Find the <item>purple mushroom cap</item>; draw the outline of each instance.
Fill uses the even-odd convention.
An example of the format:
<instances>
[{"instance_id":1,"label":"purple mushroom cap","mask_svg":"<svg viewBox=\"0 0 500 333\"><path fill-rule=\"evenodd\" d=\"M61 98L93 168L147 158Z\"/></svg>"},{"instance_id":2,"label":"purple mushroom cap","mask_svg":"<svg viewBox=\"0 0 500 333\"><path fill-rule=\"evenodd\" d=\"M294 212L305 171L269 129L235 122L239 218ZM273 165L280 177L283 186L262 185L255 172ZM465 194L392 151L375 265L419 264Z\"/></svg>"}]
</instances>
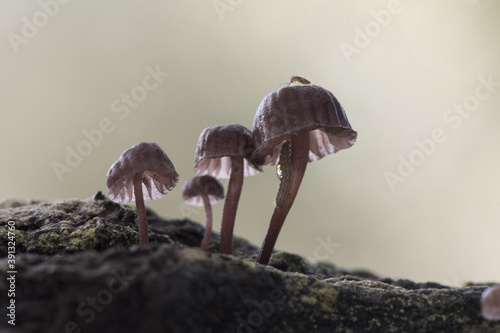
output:
<instances>
[{"instance_id":1,"label":"purple mushroom cap","mask_svg":"<svg viewBox=\"0 0 500 333\"><path fill-rule=\"evenodd\" d=\"M229 125L221 125L205 128L200 135L195 154L195 164L194 168L196 173L202 175L210 175L217 178L229 178L231 173L231 168L232 164L231 157L243 157L244 176L251 176L263 171L260 167L249 162L249 159L255 149L252 136L252 132L244 126L236 124Z\"/></svg>"},{"instance_id":2,"label":"purple mushroom cap","mask_svg":"<svg viewBox=\"0 0 500 333\"><path fill-rule=\"evenodd\" d=\"M182 194L184 202L189 205L196 206L203 206L204 204L202 197L203 195L207 196L210 204L212 204L224 199L224 189L222 184L215 178L211 176L207 175L201 176L195 176L187 180L183 187Z\"/></svg>"},{"instance_id":3,"label":"purple mushroom cap","mask_svg":"<svg viewBox=\"0 0 500 333\"><path fill-rule=\"evenodd\" d=\"M141 142L124 151L118 159L110 168L107 174L107 185L109 189L108 195L110 199L116 202L124 204L135 200L133 181L134 174L141 174L141 179L144 201L149 201L161 198L175 187L178 181L179 177L171 161L159 145L155 143Z\"/></svg>"},{"instance_id":4,"label":"purple mushroom cap","mask_svg":"<svg viewBox=\"0 0 500 333\"><path fill-rule=\"evenodd\" d=\"M482 294L480 302L481 304L481 313L483 317L488 320L500 320L500 285L494 285L484 290Z\"/></svg>"},{"instance_id":5,"label":"purple mushroom cap","mask_svg":"<svg viewBox=\"0 0 500 333\"><path fill-rule=\"evenodd\" d=\"M277 164L282 144L294 133L305 130L309 131L310 146L309 151L309 162L317 160L343 149L351 147L355 143L358 133L352 129L342 106L331 92L319 86L306 84L308 85L290 85L277 90L267 95L262 101L257 110L254 120L253 136L256 149L252 156L252 160L259 165L273 165Z\"/></svg>"}]
</instances>

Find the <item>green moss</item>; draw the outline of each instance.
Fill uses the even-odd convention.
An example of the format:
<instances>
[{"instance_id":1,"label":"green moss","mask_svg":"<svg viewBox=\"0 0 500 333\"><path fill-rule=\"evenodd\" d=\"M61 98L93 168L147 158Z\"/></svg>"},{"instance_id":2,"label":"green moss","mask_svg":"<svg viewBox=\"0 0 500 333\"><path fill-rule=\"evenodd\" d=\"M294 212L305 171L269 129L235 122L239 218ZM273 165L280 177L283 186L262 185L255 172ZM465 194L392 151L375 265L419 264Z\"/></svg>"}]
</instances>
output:
<instances>
[{"instance_id":1,"label":"green moss","mask_svg":"<svg viewBox=\"0 0 500 333\"><path fill-rule=\"evenodd\" d=\"M246 268L249 273L257 273L259 272L259 268L257 263L245 260L241 260L241 264Z\"/></svg>"},{"instance_id":2,"label":"green moss","mask_svg":"<svg viewBox=\"0 0 500 333\"><path fill-rule=\"evenodd\" d=\"M68 251L80 251L93 249L97 246L98 242L96 235L95 230L92 225L88 225L83 228L73 231L69 236L69 240Z\"/></svg>"},{"instance_id":3,"label":"green moss","mask_svg":"<svg viewBox=\"0 0 500 333\"><path fill-rule=\"evenodd\" d=\"M57 250L61 247L63 243L63 239L60 235L55 232L48 232L42 234L37 238L35 242L31 242L27 247L27 252L36 252L52 254L57 252Z\"/></svg>"},{"instance_id":4,"label":"green moss","mask_svg":"<svg viewBox=\"0 0 500 333\"><path fill-rule=\"evenodd\" d=\"M62 237L58 234L54 232L48 232L50 233L42 234L38 239L38 241L39 245L45 248L52 248L57 246L61 244L62 242Z\"/></svg>"},{"instance_id":5,"label":"green moss","mask_svg":"<svg viewBox=\"0 0 500 333\"><path fill-rule=\"evenodd\" d=\"M337 289L331 287L328 283L322 282L312 278L307 278L303 275L295 273L294 276L296 277L293 282L286 284L287 298L301 301L295 302L293 310L295 316L301 316L301 322L307 323L304 327L299 329L305 329L311 325L319 325L318 320L325 321L332 321L337 320L337 304L339 293ZM317 313L323 313L320 319Z\"/></svg>"},{"instance_id":6,"label":"green moss","mask_svg":"<svg viewBox=\"0 0 500 333\"><path fill-rule=\"evenodd\" d=\"M16 248L18 244L24 244L25 242L25 237L23 232L19 230L16 229L14 232L15 236L16 246Z\"/></svg>"},{"instance_id":7,"label":"green moss","mask_svg":"<svg viewBox=\"0 0 500 333\"><path fill-rule=\"evenodd\" d=\"M289 272L296 272L304 274L309 274L309 266L305 260L301 256L294 254L286 252L279 252L274 254L271 258L269 265L278 269L282 271Z\"/></svg>"},{"instance_id":8,"label":"green moss","mask_svg":"<svg viewBox=\"0 0 500 333\"><path fill-rule=\"evenodd\" d=\"M300 298L301 302L308 304L314 305L317 304L317 299L308 295L302 295Z\"/></svg>"}]
</instances>

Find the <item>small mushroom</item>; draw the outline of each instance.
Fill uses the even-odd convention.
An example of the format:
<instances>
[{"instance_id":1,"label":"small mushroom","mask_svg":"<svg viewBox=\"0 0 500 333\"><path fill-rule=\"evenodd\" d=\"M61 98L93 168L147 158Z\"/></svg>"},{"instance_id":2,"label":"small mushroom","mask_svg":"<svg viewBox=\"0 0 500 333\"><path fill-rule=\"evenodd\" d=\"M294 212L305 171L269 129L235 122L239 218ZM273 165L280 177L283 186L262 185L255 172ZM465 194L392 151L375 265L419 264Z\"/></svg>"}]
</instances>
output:
<instances>
[{"instance_id":1,"label":"small mushroom","mask_svg":"<svg viewBox=\"0 0 500 333\"><path fill-rule=\"evenodd\" d=\"M155 143L141 142L124 151L118 159L110 168L107 174L107 185L109 189L108 195L110 199L118 203L124 204L135 200L138 218L139 232L139 244L148 244L148 224L144 202L161 198L175 187L179 177L171 161L159 145Z\"/></svg>"},{"instance_id":2,"label":"small mushroom","mask_svg":"<svg viewBox=\"0 0 500 333\"><path fill-rule=\"evenodd\" d=\"M500 320L500 285L494 285L484 290L481 296L480 302L481 306L481 313L482 317L488 320Z\"/></svg>"},{"instance_id":3,"label":"small mushroom","mask_svg":"<svg viewBox=\"0 0 500 333\"><path fill-rule=\"evenodd\" d=\"M224 189L222 184L215 178L208 175L202 176L195 176L186 181L183 187L182 194L184 203L195 206L204 206L206 214L206 227L204 237L201 244L201 249L205 251L208 249L210 242L212 230L212 211L211 204L218 202L224 198Z\"/></svg>"},{"instance_id":4,"label":"small mushroom","mask_svg":"<svg viewBox=\"0 0 500 333\"><path fill-rule=\"evenodd\" d=\"M350 147L355 143L358 134L352 129L342 106L330 91L318 86L310 84L309 80L299 77L292 77L289 85L267 95L262 101L257 110L254 120L253 136L256 149L251 158L256 165L277 165L277 172L280 183L275 206L269 228L257 259L259 263L267 265L283 224L296 196L305 172L308 162L319 160L325 156Z\"/></svg>"},{"instance_id":5,"label":"small mushroom","mask_svg":"<svg viewBox=\"0 0 500 333\"><path fill-rule=\"evenodd\" d=\"M235 217L243 184L243 180L244 176L252 176L262 171L260 167L248 161L255 148L253 143L252 132L243 126L235 124L230 125L222 125L205 128L200 135L195 154L195 162L194 169L197 174L202 175L210 175L217 178L229 178L229 182L223 212L221 227L220 250L221 254L232 254L232 243Z\"/></svg>"}]
</instances>

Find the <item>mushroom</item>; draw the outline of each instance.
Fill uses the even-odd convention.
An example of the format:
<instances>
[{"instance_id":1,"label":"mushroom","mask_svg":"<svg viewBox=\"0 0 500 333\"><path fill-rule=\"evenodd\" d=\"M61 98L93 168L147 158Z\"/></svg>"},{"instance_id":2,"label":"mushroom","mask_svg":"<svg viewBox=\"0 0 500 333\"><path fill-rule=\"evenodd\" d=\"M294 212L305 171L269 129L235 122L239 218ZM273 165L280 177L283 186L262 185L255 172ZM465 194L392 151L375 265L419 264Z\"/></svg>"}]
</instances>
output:
<instances>
[{"instance_id":1,"label":"mushroom","mask_svg":"<svg viewBox=\"0 0 500 333\"><path fill-rule=\"evenodd\" d=\"M481 303L481 313L482 317L488 320L500 320L500 285L494 285L484 290L481 296L480 305Z\"/></svg>"},{"instance_id":2,"label":"mushroom","mask_svg":"<svg viewBox=\"0 0 500 333\"><path fill-rule=\"evenodd\" d=\"M352 129L342 106L330 91L318 86L310 84L309 80L299 77L292 77L290 84L267 95L262 101L257 110L254 120L253 136L256 149L252 155L251 160L258 165L277 165L277 172L280 183L275 206L268 230L260 251L257 261L262 264L267 265L283 224L296 196L305 172L308 162L315 161L340 150L351 147L356 141L357 133Z\"/></svg>"},{"instance_id":3,"label":"mushroom","mask_svg":"<svg viewBox=\"0 0 500 333\"><path fill-rule=\"evenodd\" d=\"M252 132L244 126L236 124L222 125L205 128L200 135L195 154L195 162L194 169L197 174L202 175L210 175L217 178L229 178L229 182L223 212L221 225L220 252L223 254L232 254L232 243L235 217L242 188L244 176L252 176L262 171L260 167L250 162L249 159L254 150Z\"/></svg>"},{"instance_id":4,"label":"mushroom","mask_svg":"<svg viewBox=\"0 0 500 333\"><path fill-rule=\"evenodd\" d=\"M215 178L208 175L202 176L195 176L186 181L183 187L182 194L184 203L195 206L204 206L206 214L206 227L204 237L201 244L201 249L205 251L207 250L210 242L212 230L212 211L211 204L218 202L224 198L224 189L222 184Z\"/></svg>"},{"instance_id":5,"label":"mushroom","mask_svg":"<svg viewBox=\"0 0 500 333\"><path fill-rule=\"evenodd\" d=\"M175 187L179 177L172 163L168 157L157 143L140 142L123 152L116 162L111 166L107 174L107 185L109 189L108 195L110 199L118 203L124 204L135 200L138 218L139 232L139 244L148 244L148 224L144 202L161 198Z\"/></svg>"}]
</instances>

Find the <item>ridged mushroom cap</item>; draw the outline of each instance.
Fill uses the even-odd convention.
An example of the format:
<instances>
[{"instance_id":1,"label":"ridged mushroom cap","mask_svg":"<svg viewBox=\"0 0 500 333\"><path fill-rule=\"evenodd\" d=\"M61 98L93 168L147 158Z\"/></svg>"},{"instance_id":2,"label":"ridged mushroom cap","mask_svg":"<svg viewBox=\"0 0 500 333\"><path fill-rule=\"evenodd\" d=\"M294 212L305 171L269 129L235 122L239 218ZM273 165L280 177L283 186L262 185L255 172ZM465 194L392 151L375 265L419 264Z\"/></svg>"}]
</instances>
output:
<instances>
[{"instance_id":1,"label":"ridged mushroom cap","mask_svg":"<svg viewBox=\"0 0 500 333\"><path fill-rule=\"evenodd\" d=\"M224 189L222 184L215 178L211 176L207 175L201 176L195 176L187 180L184 185L182 191L183 200L185 204L196 206L202 206L204 205L202 197L203 195L207 196L211 204L218 202L224 198Z\"/></svg>"},{"instance_id":2,"label":"ridged mushroom cap","mask_svg":"<svg viewBox=\"0 0 500 333\"><path fill-rule=\"evenodd\" d=\"M221 125L205 128L200 135L195 153L195 160L194 171L200 175L210 175L217 178L229 178L231 171L231 157L243 156L244 160L244 176L251 176L263 171L260 167L248 161L255 149L253 141L252 132L244 126L236 124L229 125Z\"/></svg>"},{"instance_id":3,"label":"ridged mushroom cap","mask_svg":"<svg viewBox=\"0 0 500 333\"><path fill-rule=\"evenodd\" d=\"M488 320L500 320L500 285L494 285L484 290L481 296L480 305L481 303L481 311L482 317Z\"/></svg>"},{"instance_id":4,"label":"ridged mushroom cap","mask_svg":"<svg viewBox=\"0 0 500 333\"><path fill-rule=\"evenodd\" d=\"M290 134L305 130L309 131L310 145L309 162L317 160L343 149L351 147L355 143L358 133L352 129L342 106L331 92L319 86L306 84L307 85L289 85L271 93L264 97L257 110L254 120L253 138L256 149L251 158L257 165L273 165L277 164L282 144L289 139Z\"/></svg>"},{"instance_id":5,"label":"ridged mushroom cap","mask_svg":"<svg viewBox=\"0 0 500 333\"><path fill-rule=\"evenodd\" d=\"M161 198L175 187L178 181L179 177L171 161L159 145L155 143L141 142L124 151L118 159L110 168L107 174L107 185L109 189L108 195L110 199L116 202L124 204L135 200L133 184L133 177L137 174L141 174L141 179L144 201L149 201Z\"/></svg>"}]
</instances>

